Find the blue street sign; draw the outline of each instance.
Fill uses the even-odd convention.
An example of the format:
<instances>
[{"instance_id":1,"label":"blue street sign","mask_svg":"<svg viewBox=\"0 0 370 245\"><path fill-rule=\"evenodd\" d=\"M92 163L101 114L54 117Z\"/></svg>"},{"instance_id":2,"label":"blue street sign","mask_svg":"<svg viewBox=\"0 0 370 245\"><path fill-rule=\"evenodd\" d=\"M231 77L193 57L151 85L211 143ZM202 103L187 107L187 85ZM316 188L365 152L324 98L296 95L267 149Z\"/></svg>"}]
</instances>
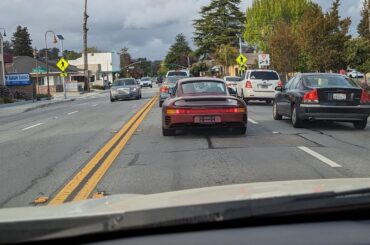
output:
<instances>
[{"instance_id":1,"label":"blue street sign","mask_svg":"<svg viewBox=\"0 0 370 245\"><path fill-rule=\"evenodd\" d=\"M18 86L31 85L32 83L31 77L30 75L26 73L22 74L18 73L20 74L9 74L5 76L6 84L6 86Z\"/></svg>"}]
</instances>

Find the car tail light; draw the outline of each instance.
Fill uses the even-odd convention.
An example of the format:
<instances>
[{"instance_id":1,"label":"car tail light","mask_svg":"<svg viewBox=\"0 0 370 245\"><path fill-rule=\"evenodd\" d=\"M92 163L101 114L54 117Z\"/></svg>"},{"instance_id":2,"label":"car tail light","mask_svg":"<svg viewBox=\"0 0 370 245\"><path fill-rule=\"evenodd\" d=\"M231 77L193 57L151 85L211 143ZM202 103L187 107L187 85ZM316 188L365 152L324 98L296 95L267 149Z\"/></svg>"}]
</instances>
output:
<instances>
[{"instance_id":1,"label":"car tail light","mask_svg":"<svg viewBox=\"0 0 370 245\"><path fill-rule=\"evenodd\" d=\"M166 115L175 115L194 114L210 114L229 113L244 113L246 112L246 108L242 107L233 107L231 108L222 108L202 109L178 109L168 108L166 111Z\"/></svg>"},{"instance_id":2,"label":"car tail light","mask_svg":"<svg viewBox=\"0 0 370 245\"><path fill-rule=\"evenodd\" d=\"M278 87L283 87L283 85L282 81L278 81L277 86Z\"/></svg>"},{"instance_id":3,"label":"car tail light","mask_svg":"<svg viewBox=\"0 0 370 245\"><path fill-rule=\"evenodd\" d=\"M318 96L317 89L313 89L313 90L304 94L303 101L305 103L318 103L319 101Z\"/></svg>"},{"instance_id":4,"label":"car tail light","mask_svg":"<svg viewBox=\"0 0 370 245\"><path fill-rule=\"evenodd\" d=\"M370 96L368 92L369 91L367 91L364 89L363 88L361 95L361 99L360 103L370 103Z\"/></svg>"},{"instance_id":5,"label":"car tail light","mask_svg":"<svg viewBox=\"0 0 370 245\"><path fill-rule=\"evenodd\" d=\"M251 81L247 80L246 83L245 87L248 88L252 88L252 86Z\"/></svg>"},{"instance_id":6,"label":"car tail light","mask_svg":"<svg viewBox=\"0 0 370 245\"><path fill-rule=\"evenodd\" d=\"M169 90L170 89L166 86L162 86L160 89L160 92L163 93L167 93Z\"/></svg>"}]
</instances>

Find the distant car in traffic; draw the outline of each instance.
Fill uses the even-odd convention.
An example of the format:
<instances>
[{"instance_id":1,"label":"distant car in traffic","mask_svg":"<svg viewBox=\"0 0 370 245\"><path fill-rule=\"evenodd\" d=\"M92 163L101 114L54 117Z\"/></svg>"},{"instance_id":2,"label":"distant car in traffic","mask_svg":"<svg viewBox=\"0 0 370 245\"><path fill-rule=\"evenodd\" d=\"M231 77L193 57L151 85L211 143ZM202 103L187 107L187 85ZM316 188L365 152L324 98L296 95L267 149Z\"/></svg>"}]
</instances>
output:
<instances>
[{"instance_id":1,"label":"distant car in traffic","mask_svg":"<svg viewBox=\"0 0 370 245\"><path fill-rule=\"evenodd\" d=\"M237 96L236 92L237 84L242 81L241 77L237 76L224 76L223 80L225 81L229 90L230 95L235 96Z\"/></svg>"},{"instance_id":2,"label":"distant car in traffic","mask_svg":"<svg viewBox=\"0 0 370 245\"><path fill-rule=\"evenodd\" d=\"M153 87L152 83L153 85L151 78L149 77L143 77L139 80L141 81L139 82L141 87L148 87L152 88Z\"/></svg>"},{"instance_id":3,"label":"distant car in traffic","mask_svg":"<svg viewBox=\"0 0 370 245\"><path fill-rule=\"evenodd\" d=\"M188 70L171 70L167 72L166 77L179 76L191 77L190 76L190 74Z\"/></svg>"},{"instance_id":4,"label":"distant car in traffic","mask_svg":"<svg viewBox=\"0 0 370 245\"><path fill-rule=\"evenodd\" d=\"M349 69L347 73L347 76L351 78L364 78L364 74L360 72L356 71L358 70L353 69Z\"/></svg>"},{"instance_id":5,"label":"distant car in traffic","mask_svg":"<svg viewBox=\"0 0 370 245\"><path fill-rule=\"evenodd\" d=\"M237 97L242 98L247 104L251 100L267 101L265 102L269 104L275 99L275 88L279 85L283 85L277 72L272 70L248 70L242 78L242 82L239 82L236 89L237 93Z\"/></svg>"},{"instance_id":6,"label":"distant car in traffic","mask_svg":"<svg viewBox=\"0 0 370 245\"><path fill-rule=\"evenodd\" d=\"M357 129L363 129L366 127L368 118L370 114L370 98L368 92L360 87L348 77L338 74L315 73L299 74L293 78L284 86L278 86L273 107L273 116L275 120L281 120L283 116L290 117L294 127L301 127L304 120L320 120L344 122L352 122Z\"/></svg>"},{"instance_id":7,"label":"distant car in traffic","mask_svg":"<svg viewBox=\"0 0 370 245\"><path fill-rule=\"evenodd\" d=\"M133 98L138 99L142 98L141 97L141 88L139 84L138 86L136 79L132 78L122 78L124 79L119 79L114 81L110 88L110 99L112 103L116 100Z\"/></svg>"},{"instance_id":8,"label":"distant car in traffic","mask_svg":"<svg viewBox=\"0 0 370 245\"><path fill-rule=\"evenodd\" d=\"M164 101L162 109L162 132L164 136L176 135L176 130L182 130L192 128L229 128L234 134L245 134L247 129L247 110L245 102L237 98L230 96L227 89L226 84L223 80L214 78L186 78L178 81L174 89L173 93L175 93L173 97Z\"/></svg>"},{"instance_id":9,"label":"distant car in traffic","mask_svg":"<svg viewBox=\"0 0 370 245\"><path fill-rule=\"evenodd\" d=\"M181 80L179 79L188 78L185 76L173 76L169 77L166 77L160 88L159 103L159 107L162 107L162 105L165 99L169 98L170 96L171 91L173 90L176 85L177 81Z\"/></svg>"}]
</instances>

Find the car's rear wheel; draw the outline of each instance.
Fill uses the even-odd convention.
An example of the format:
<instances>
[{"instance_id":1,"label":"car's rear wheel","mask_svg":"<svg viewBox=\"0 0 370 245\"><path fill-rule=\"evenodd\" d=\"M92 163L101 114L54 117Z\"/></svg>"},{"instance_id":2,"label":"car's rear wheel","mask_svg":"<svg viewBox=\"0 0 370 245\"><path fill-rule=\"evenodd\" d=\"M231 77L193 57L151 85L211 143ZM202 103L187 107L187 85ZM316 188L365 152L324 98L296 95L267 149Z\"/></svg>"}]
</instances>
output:
<instances>
[{"instance_id":1,"label":"car's rear wheel","mask_svg":"<svg viewBox=\"0 0 370 245\"><path fill-rule=\"evenodd\" d=\"M111 97L110 100L112 102L116 101L115 100L115 99Z\"/></svg>"},{"instance_id":2,"label":"car's rear wheel","mask_svg":"<svg viewBox=\"0 0 370 245\"><path fill-rule=\"evenodd\" d=\"M366 128L367 124L367 119L363 119L365 120L353 122L354 127L357 129L361 129L361 130Z\"/></svg>"},{"instance_id":3,"label":"car's rear wheel","mask_svg":"<svg viewBox=\"0 0 370 245\"><path fill-rule=\"evenodd\" d=\"M273 106L273 116L274 120L282 120L282 115L279 114L278 109L276 102L277 101L274 101Z\"/></svg>"},{"instance_id":4,"label":"car's rear wheel","mask_svg":"<svg viewBox=\"0 0 370 245\"><path fill-rule=\"evenodd\" d=\"M272 100L266 100L266 104L271 104Z\"/></svg>"},{"instance_id":5,"label":"car's rear wheel","mask_svg":"<svg viewBox=\"0 0 370 245\"><path fill-rule=\"evenodd\" d=\"M162 128L162 132L163 136L175 136L176 134L176 130L174 129L168 129Z\"/></svg>"},{"instance_id":6,"label":"car's rear wheel","mask_svg":"<svg viewBox=\"0 0 370 245\"><path fill-rule=\"evenodd\" d=\"M246 127L240 127L236 128L232 128L232 132L233 134L244 135L246 133L247 129Z\"/></svg>"},{"instance_id":7,"label":"car's rear wheel","mask_svg":"<svg viewBox=\"0 0 370 245\"><path fill-rule=\"evenodd\" d=\"M163 103L163 101L159 101L159 107L162 107Z\"/></svg>"},{"instance_id":8,"label":"car's rear wheel","mask_svg":"<svg viewBox=\"0 0 370 245\"><path fill-rule=\"evenodd\" d=\"M291 121L294 128L301 128L302 126L302 121L299 117L298 106L295 104L292 109L291 117Z\"/></svg>"}]
</instances>

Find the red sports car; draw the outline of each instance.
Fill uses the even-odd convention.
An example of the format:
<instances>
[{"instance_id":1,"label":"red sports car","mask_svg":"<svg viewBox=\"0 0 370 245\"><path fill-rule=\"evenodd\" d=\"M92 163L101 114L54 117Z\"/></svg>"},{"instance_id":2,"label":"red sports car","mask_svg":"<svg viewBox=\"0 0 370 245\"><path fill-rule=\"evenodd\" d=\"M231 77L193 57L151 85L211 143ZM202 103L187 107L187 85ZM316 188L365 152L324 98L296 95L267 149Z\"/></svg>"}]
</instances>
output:
<instances>
[{"instance_id":1,"label":"red sports car","mask_svg":"<svg viewBox=\"0 0 370 245\"><path fill-rule=\"evenodd\" d=\"M164 136L176 135L176 130L181 130L189 128L230 128L234 134L245 134L247 127L247 108L245 102L230 95L224 81L220 79L210 78L186 78L178 81L172 92L172 97L164 101L162 111L162 127Z\"/></svg>"}]
</instances>

